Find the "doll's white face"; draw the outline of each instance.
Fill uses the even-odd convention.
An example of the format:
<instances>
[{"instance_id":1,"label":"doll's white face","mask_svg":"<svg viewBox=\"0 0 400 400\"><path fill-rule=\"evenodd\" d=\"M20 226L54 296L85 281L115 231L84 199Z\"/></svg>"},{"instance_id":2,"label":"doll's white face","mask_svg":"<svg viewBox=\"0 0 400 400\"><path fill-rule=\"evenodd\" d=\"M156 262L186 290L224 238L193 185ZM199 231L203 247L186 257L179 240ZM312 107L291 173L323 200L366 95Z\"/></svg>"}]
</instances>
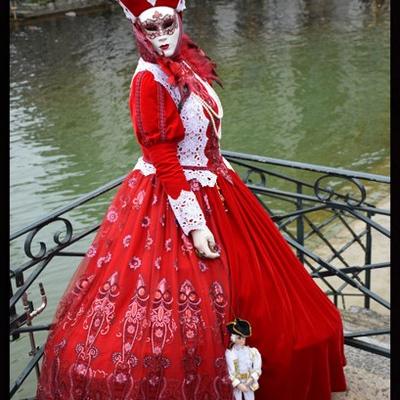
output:
<instances>
[{"instance_id":1,"label":"doll's white face","mask_svg":"<svg viewBox=\"0 0 400 400\"><path fill-rule=\"evenodd\" d=\"M153 7L140 14L139 19L145 34L152 44L157 53L166 57L170 57L174 55L177 49L178 44L181 31L181 26L178 15L173 8L161 6L163 7Z\"/></svg>"},{"instance_id":2,"label":"doll's white face","mask_svg":"<svg viewBox=\"0 0 400 400\"><path fill-rule=\"evenodd\" d=\"M231 341L235 344L242 346L244 346L246 342L246 338L236 334L232 334L231 337Z\"/></svg>"},{"instance_id":3,"label":"doll's white face","mask_svg":"<svg viewBox=\"0 0 400 400\"><path fill-rule=\"evenodd\" d=\"M244 346L246 342L246 338L245 337L239 336L237 339L236 343L239 345Z\"/></svg>"}]
</instances>

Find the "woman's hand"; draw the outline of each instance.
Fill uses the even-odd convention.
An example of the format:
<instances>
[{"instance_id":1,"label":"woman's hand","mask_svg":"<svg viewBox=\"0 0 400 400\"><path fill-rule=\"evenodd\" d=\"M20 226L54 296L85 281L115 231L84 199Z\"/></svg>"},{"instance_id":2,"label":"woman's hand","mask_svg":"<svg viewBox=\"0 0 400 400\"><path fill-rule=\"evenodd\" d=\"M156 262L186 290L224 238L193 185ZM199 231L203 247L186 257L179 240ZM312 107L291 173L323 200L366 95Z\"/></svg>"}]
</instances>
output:
<instances>
[{"instance_id":1,"label":"woman's hand","mask_svg":"<svg viewBox=\"0 0 400 400\"><path fill-rule=\"evenodd\" d=\"M220 254L217 250L217 247L215 243L214 236L207 226L206 228L202 229L195 229L190 232L193 240L193 244L196 250L198 255L202 257L212 258L216 258L220 256Z\"/></svg>"}]
</instances>

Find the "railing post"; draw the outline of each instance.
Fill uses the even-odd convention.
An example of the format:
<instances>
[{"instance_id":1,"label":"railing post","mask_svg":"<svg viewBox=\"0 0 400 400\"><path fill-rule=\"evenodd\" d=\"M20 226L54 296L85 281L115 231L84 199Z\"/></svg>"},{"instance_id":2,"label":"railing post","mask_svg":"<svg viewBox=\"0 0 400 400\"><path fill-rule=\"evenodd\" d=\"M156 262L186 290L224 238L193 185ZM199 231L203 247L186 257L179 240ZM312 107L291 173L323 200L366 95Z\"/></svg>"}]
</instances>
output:
<instances>
[{"instance_id":1,"label":"railing post","mask_svg":"<svg viewBox=\"0 0 400 400\"><path fill-rule=\"evenodd\" d=\"M11 320L17 316L16 308L15 305L11 307L10 308L10 320ZM9 290L10 294L10 298L12 298L13 294L12 282L10 278L9 285L10 285ZM12 335L12 339L15 340L19 338L20 336L20 334L18 333Z\"/></svg>"},{"instance_id":2,"label":"railing post","mask_svg":"<svg viewBox=\"0 0 400 400\"><path fill-rule=\"evenodd\" d=\"M26 321L27 326L32 326L30 315L33 311L34 310L32 301L30 301L29 302L27 293L25 292L22 297L23 305L24 305L24 309L27 315L27 323ZM29 353L30 356L34 357L37 351L38 351L38 347L36 345L34 334L33 332L28 332L31 346L31 350ZM40 371L39 366L37 363L35 366L36 376L38 380L40 377Z\"/></svg>"},{"instance_id":3,"label":"railing post","mask_svg":"<svg viewBox=\"0 0 400 400\"><path fill-rule=\"evenodd\" d=\"M296 220L297 234L297 239L298 243L304 246L304 224L303 217L302 215L298 215ZM302 210L303 206L303 203L301 198L297 198L296 201L296 209L297 211ZM302 194L303 190L302 185L301 183L297 183L296 186L296 190L297 194ZM304 255L301 251L297 250L297 256L300 260L303 265L304 263Z\"/></svg>"},{"instance_id":4,"label":"railing post","mask_svg":"<svg viewBox=\"0 0 400 400\"><path fill-rule=\"evenodd\" d=\"M366 242L365 261L365 265L371 264L372 256L372 236L371 227L367 222L366 227ZM371 287L371 270L366 268L365 273L365 284L366 288L370 289ZM366 295L364 295L364 308L369 309L370 307L370 298ZM374 215L372 212L368 211L367 213L367 217L370 218Z\"/></svg>"}]
</instances>

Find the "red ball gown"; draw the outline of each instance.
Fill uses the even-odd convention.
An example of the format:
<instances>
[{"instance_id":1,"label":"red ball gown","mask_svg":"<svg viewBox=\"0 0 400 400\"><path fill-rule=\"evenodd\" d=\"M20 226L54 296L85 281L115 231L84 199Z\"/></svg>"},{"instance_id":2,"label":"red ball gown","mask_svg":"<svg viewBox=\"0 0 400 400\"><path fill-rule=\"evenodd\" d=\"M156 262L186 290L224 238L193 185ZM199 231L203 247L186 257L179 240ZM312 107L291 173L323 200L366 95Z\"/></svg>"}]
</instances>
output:
<instances>
[{"instance_id":1,"label":"red ball gown","mask_svg":"<svg viewBox=\"0 0 400 400\"><path fill-rule=\"evenodd\" d=\"M119 189L103 218L101 226L60 301L46 345L37 392L37 400L61 399L82 400L151 400L172 399L201 400L232 399L232 388L224 356L230 338L225 325L237 316L251 322L253 335L246 342L260 351L263 363L256 398L275 400L329 400L333 391L345 391L346 384L343 368L345 363L342 322L338 310L311 278L260 203L221 154L219 146L222 110L217 95L208 83L197 77L204 90L204 97L191 93L182 106L178 89L171 85L160 66L140 59L131 84L130 107L135 134L142 150L142 155ZM213 234L221 256L215 259L201 258L196 254L190 234L190 230L206 226Z\"/></svg>"}]
</instances>

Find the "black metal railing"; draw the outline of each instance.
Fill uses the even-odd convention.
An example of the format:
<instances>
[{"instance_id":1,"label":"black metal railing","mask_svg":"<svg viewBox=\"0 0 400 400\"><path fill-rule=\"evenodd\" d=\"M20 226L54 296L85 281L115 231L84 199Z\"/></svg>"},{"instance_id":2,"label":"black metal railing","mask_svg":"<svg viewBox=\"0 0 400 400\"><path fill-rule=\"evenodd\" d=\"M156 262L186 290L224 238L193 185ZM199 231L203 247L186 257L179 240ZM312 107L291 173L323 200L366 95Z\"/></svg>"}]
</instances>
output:
<instances>
[{"instance_id":1,"label":"black metal railing","mask_svg":"<svg viewBox=\"0 0 400 400\"><path fill-rule=\"evenodd\" d=\"M221 151L225 158L229 161L275 222L310 274L337 306L340 298L342 307L346 308L346 298L362 297L364 308L370 308L372 302L386 310L390 309L389 301L371 289L375 271L390 267L389 253L383 259L373 263L374 239L379 234L381 240L390 240L390 232L386 226L390 216L390 210L376 207L377 194L388 196L390 179L384 176L347 170L228 151ZM29 334L31 348L29 361L10 388L10 399L34 369L39 377L39 361L43 353L43 348L35 343L35 332L49 330L50 324L33 325L32 320L45 308L47 300L45 292L41 286L42 305L35 310L26 292L38 279L44 270L58 257L83 257L86 253L78 251L68 251L70 247L88 237L100 227L99 222L78 232L69 213L110 193L121 184L126 176L122 176L21 229L11 235L9 244L22 239L25 262L10 267L10 333L11 341L18 339L23 334ZM365 337L391 334L389 327L358 332L345 333L345 343L372 353L390 357L390 349L359 339ZM41 241L35 242L45 229L52 234L52 243ZM62 224L63 228L54 233L54 226ZM21 301L23 305L23 312L16 311ZM32 248L38 245L40 249L35 252Z\"/></svg>"}]
</instances>

